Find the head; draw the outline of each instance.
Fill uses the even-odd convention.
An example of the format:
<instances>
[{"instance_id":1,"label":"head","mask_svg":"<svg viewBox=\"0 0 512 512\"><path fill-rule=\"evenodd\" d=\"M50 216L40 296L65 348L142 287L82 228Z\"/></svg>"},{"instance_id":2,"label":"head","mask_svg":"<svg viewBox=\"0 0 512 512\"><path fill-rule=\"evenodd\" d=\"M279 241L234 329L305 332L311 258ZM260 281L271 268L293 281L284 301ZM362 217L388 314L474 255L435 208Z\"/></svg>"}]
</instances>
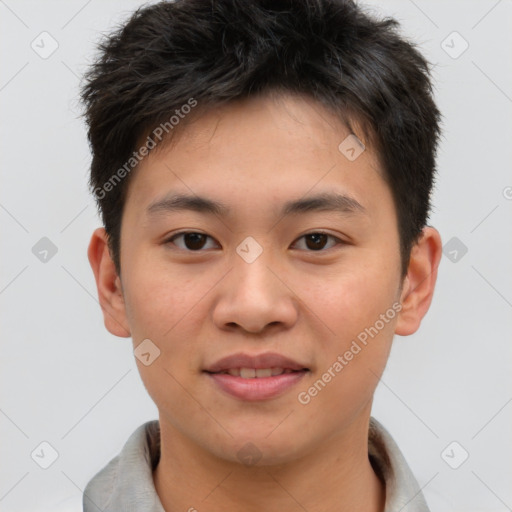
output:
<instances>
[{"instance_id":1,"label":"head","mask_svg":"<svg viewBox=\"0 0 512 512\"><path fill-rule=\"evenodd\" d=\"M147 366L138 360L141 376L164 421L203 448L232 460L246 440L258 440L265 462L300 456L368 414L373 393L388 356L393 335L415 333L431 302L440 256L440 235L427 224L434 176L440 114L433 100L428 63L412 44L398 34L396 20L375 20L349 0L258 1L229 0L214 3L203 0L177 0L139 9L126 24L104 39L82 89L92 156L90 187L98 202L104 226L95 232L88 249L108 330L119 336L131 336L135 347L148 338L157 357ZM284 355L306 368L292 390L264 400L239 400L212 382L210 370L220 358L241 352L251 356L272 352ZM274 432L285 410L297 412ZM217 412L217 423L206 410Z\"/></svg>"}]
</instances>

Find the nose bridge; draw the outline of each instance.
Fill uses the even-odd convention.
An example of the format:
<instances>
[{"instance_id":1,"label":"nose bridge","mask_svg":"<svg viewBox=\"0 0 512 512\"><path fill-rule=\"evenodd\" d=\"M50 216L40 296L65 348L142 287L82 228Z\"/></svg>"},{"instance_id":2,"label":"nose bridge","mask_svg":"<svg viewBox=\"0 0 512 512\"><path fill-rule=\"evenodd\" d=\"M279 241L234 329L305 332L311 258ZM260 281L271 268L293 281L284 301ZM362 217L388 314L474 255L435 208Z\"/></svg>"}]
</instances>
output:
<instances>
[{"instance_id":1,"label":"nose bridge","mask_svg":"<svg viewBox=\"0 0 512 512\"><path fill-rule=\"evenodd\" d=\"M259 248L255 245L254 240L248 240L237 246L237 251L232 260L232 269L227 278L215 307L214 316L216 322L219 327L236 324L247 331L258 332L264 329L266 325L279 323L290 325L296 321L296 309L289 290L276 275L275 263L271 250L266 250L262 245L258 244Z\"/></svg>"},{"instance_id":2,"label":"nose bridge","mask_svg":"<svg viewBox=\"0 0 512 512\"><path fill-rule=\"evenodd\" d=\"M276 278L269 268L272 264L272 253L268 246L264 247L252 237L247 237L236 249L237 254L234 260L233 278L235 287L237 287L237 292L241 290L242 295L254 293L261 295L260 299L266 299L267 294L272 292L276 293L274 282Z\"/></svg>"}]
</instances>

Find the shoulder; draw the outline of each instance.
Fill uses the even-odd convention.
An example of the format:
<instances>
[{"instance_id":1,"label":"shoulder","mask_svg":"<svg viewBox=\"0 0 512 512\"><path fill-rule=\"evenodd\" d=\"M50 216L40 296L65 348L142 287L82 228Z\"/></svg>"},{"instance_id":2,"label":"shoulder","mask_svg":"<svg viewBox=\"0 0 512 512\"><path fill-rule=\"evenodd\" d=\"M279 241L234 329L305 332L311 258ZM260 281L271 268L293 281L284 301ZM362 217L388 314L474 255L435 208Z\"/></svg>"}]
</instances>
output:
<instances>
[{"instance_id":1,"label":"shoulder","mask_svg":"<svg viewBox=\"0 0 512 512\"><path fill-rule=\"evenodd\" d=\"M97 473L93 477L86 486L83 493L83 512L95 512L99 509L105 511L123 509L124 504L135 503L146 505L150 502L154 503L158 498L153 484L152 475L153 468L159 457L159 427L158 420L152 420L141 425L134 431L124 445L120 453L109 462Z\"/></svg>"},{"instance_id":2,"label":"shoulder","mask_svg":"<svg viewBox=\"0 0 512 512\"><path fill-rule=\"evenodd\" d=\"M385 512L392 512L405 509L406 505L409 512L429 512L429 509L419 486L405 458L391 435L375 418L371 417L369 426L368 445L369 458L375 472L385 484L386 490L386 503Z\"/></svg>"}]
</instances>

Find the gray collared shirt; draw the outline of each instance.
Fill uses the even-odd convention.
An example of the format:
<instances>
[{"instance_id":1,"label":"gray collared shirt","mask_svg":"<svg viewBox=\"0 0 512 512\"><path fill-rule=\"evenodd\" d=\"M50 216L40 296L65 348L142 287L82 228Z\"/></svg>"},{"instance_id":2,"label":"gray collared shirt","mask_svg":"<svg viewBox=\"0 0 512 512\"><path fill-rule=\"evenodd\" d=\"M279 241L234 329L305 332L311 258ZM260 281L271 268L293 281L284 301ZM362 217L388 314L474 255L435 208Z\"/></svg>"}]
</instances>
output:
<instances>
[{"instance_id":1,"label":"gray collared shirt","mask_svg":"<svg viewBox=\"0 0 512 512\"><path fill-rule=\"evenodd\" d=\"M138 427L128 439L118 456L113 459L91 479L84 490L83 501L83 512L165 512L155 489L152 475L160 456L158 439L159 433L158 420L152 420ZM430 512L415 478L398 447L390 435L378 421L371 417L369 432L369 455L372 466L385 483L386 491L385 512Z\"/></svg>"}]
</instances>

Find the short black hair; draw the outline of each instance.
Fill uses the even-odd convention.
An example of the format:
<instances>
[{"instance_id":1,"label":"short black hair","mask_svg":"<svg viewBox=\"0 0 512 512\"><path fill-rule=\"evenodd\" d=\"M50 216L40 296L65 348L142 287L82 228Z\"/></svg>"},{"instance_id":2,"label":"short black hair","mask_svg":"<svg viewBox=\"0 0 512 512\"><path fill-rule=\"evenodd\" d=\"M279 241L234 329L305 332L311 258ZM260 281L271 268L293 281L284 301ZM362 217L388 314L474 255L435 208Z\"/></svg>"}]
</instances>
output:
<instances>
[{"instance_id":1,"label":"short black hair","mask_svg":"<svg viewBox=\"0 0 512 512\"><path fill-rule=\"evenodd\" d=\"M398 220L402 276L406 274L411 251L428 219L432 189L436 173L435 162L440 133L441 115L433 99L430 64L413 43L398 33L399 23L393 18L378 19L351 0L176 0L141 6L128 20L98 42L98 55L85 74L81 90L92 158L89 186L97 201L107 235L110 253L120 276L120 235L123 209L130 178L140 159L141 144L151 149L156 127L161 127L159 133L169 140L178 119L180 129L194 116L228 102L266 93L294 93L311 97L338 115L346 127L374 150L392 192ZM363 132L356 135L353 128L355 122Z\"/></svg>"}]
</instances>

